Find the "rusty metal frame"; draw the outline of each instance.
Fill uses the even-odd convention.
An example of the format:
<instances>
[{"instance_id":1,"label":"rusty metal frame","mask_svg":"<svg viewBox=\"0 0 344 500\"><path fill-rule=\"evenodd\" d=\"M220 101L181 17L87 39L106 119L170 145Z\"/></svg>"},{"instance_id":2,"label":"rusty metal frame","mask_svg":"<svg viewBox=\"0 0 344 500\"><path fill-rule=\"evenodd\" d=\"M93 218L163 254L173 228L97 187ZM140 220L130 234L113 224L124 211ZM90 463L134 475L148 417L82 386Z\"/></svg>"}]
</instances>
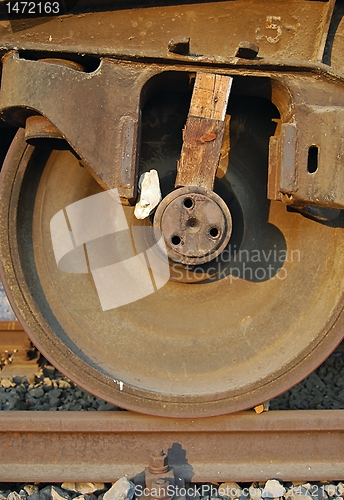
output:
<instances>
[{"instance_id":1,"label":"rusty metal frame","mask_svg":"<svg viewBox=\"0 0 344 500\"><path fill-rule=\"evenodd\" d=\"M103 187L118 187L121 196L130 200L135 198L137 173L137 160L140 114L143 89L154 76L167 72L195 72L200 66L152 64L103 59L98 69L92 74L80 72L60 65L23 59L15 52L10 52L4 60L0 106L4 120L16 125L25 126L25 119L33 113L44 115L56 126ZM279 67L272 68L246 68L244 76L254 76L258 78L269 78L271 83L271 99L280 111L282 123L280 136L274 138L270 149L269 198L282 199L285 203L293 205L316 205L337 208L344 208L344 177L342 143L344 132L344 105L343 78L339 75L330 74L322 68L309 66L309 68ZM307 171L307 158L311 147L319 148L319 168L314 172ZM243 71L225 64L215 70L224 74L242 75ZM201 69L214 71L212 64ZM91 100L97 94L97 101Z\"/></svg>"},{"instance_id":2,"label":"rusty metal frame","mask_svg":"<svg viewBox=\"0 0 344 500\"><path fill-rule=\"evenodd\" d=\"M124 203L135 201L138 168L140 113L147 84L157 73L178 71L184 72L207 71L234 76L251 76L271 79L271 95L267 96L277 107L281 115L282 125L271 142L268 191L268 197L298 207L313 205L334 208L344 208L344 193L342 189L344 178L342 143L344 103L343 92L344 73L322 63L336 1L312 2L311 15L306 0L293 6L300 28L283 25L282 19L289 19L291 7L278 5L279 16L266 16L265 7L261 9L250 0L237 2L223 1L218 3L224 14L220 29L229 29L239 11L251 12L250 29L257 24L254 37L261 43L260 55L252 59L237 58L235 49L231 56L215 39L216 55L203 54L206 47L201 43L204 36L203 24L206 16L214 13L214 3L198 5L195 20L196 26L189 53L172 49L177 44L165 38L188 28L182 20L190 7L181 3L177 17L171 5L161 5L146 9L147 4L131 14L131 23L123 23L128 14L117 1L109 5L109 11L58 17L50 20L26 20L26 24L0 25L0 53L6 54L3 60L0 106L4 120L24 127L26 117L33 113L45 115L62 134L100 184L108 189L117 186ZM37 59L48 53L80 58L80 54L101 57L100 67L90 73L79 72L56 64L45 64L33 59ZM318 151L318 167L313 172L306 168L311 149ZM247 28L242 26L231 38L231 46L238 44L240 38L247 36ZM116 39L112 42L110 26L117 28ZM138 19L145 22L145 30L139 32ZM98 43L89 43L90 33L94 33ZM95 27L95 22L103 26L104 34ZM66 41L62 35L67 31L72 34ZM48 43L44 33L49 28L50 35ZM192 52L192 44L202 52ZM93 7L87 2L86 10Z\"/></svg>"}]
</instances>

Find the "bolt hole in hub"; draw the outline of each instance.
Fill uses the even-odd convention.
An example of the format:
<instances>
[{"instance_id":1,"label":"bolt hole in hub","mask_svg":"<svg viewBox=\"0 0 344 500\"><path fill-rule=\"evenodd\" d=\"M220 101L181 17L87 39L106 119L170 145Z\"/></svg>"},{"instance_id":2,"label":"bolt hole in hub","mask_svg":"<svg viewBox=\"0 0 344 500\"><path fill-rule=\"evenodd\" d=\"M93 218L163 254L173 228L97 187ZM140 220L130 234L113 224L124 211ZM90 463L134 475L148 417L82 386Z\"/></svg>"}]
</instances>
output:
<instances>
[{"instance_id":1,"label":"bolt hole in hub","mask_svg":"<svg viewBox=\"0 0 344 500\"><path fill-rule=\"evenodd\" d=\"M220 233L219 231L216 227L212 227L214 228L211 228L209 232L211 237L214 238L215 238L219 237Z\"/></svg>"},{"instance_id":2,"label":"bolt hole in hub","mask_svg":"<svg viewBox=\"0 0 344 500\"><path fill-rule=\"evenodd\" d=\"M191 209L194 205L193 200L190 198L185 198L184 201L184 206L189 209Z\"/></svg>"},{"instance_id":3,"label":"bolt hole in hub","mask_svg":"<svg viewBox=\"0 0 344 500\"><path fill-rule=\"evenodd\" d=\"M208 256L217 250L229 233L229 213L232 220L231 237L220 255L227 258L225 275L191 284L171 280L156 292L137 301L105 312L100 308L91 273L68 274L57 269L50 234L50 221L55 214L74 202L101 192L101 188L70 151L48 151L26 145L22 130L15 139L2 168L0 219L0 245L3 277L18 316L43 354L76 383L113 404L140 412L173 417L197 417L223 414L252 407L288 389L320 364L342 338L344 290L343 217L336 218L336 223L318 223L297 213L287 212L282 202L268 202L266 197L268 142L275 129L271 118L279 118L276 108L266 99L251 96L259 80L263 95L271 95L271 87L264 88L264 79L239 80L229 107L231 125L224 142L225 146L215 183L215 191L227 208L203 191L178 192L161 210L160 224L168 223L169 210L175 202L185 214L185 234L198 235L186 232L186 222L193 218L197 205L212 204L217 221L209 221L208 233L204 233ZM169 71L165 89L159 79L160 94L150 96L142 113L141 171L158 169L165 200L173 188L177 161L181 148L181 134L190 102L189 78L186 73L184 89L171 89ZM132 247L117 239L114 243L122 261L132 256ZM150 224L149 218L141 222L134 218L132 207L124 207L130 226ZM170 243L174 258L184 259L183 244L177 252ZM184 199L195 199L195 209L185 207ZM221 232L214 242L209 231L216 227ZM274 268L271 278L260 275L267 272L270 265ZM197 267L213 266L216 258ZM238 250L228 254L227 249L235 244ZM182 236L174 230L169 236ZM138 280L133 269L131 280ZM248 95L241 95L249 87Z\"/></svg>"},{"instance_id":4,"label":"bolt hole in hub","mask_svg":"<svg viewBox=\"0 0 344 500\"><path fill-rule=\"evenodd\" d=\"M176 235L171 238L172 245L177 246L181 244L181 242L182 242L180 237Z\"/></svg>"}]
</instances>

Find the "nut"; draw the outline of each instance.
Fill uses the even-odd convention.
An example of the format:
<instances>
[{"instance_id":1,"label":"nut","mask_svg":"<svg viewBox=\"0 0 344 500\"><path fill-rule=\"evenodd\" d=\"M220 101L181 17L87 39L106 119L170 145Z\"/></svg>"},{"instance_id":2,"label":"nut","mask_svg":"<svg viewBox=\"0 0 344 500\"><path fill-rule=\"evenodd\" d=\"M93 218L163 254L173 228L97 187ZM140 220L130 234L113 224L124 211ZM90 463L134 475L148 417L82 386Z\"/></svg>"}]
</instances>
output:
<instances>
[{"instance_id":1,"label":"nut","mask_svg":"<svg viewBox=\"0 0 344 500\"><path fill-rule=\"evenodd\" d=\"M149 471L154 474L158 474L167 472L169 470L167 453L166 455L162 449L157 449L150 455L149 460Z\"/></svg>"}]
</instances>

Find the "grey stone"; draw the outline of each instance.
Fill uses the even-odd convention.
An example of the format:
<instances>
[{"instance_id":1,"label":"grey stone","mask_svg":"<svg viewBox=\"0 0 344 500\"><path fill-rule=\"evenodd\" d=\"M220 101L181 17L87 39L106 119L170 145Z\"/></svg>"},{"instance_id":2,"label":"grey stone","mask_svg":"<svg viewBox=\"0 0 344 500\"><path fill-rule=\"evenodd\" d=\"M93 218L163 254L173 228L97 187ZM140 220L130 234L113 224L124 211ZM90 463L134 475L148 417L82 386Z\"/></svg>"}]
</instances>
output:
<instances>
[{"instance_id":1,"label":"grey stone","mask_svg":"<svg viewBox=\"0 0 344 500\"><path fill-rule=\"evenodd\" d=\"M44 391L42 387L35 387L31 389L30 388L29 393L30 395L36 398L39 398L44 396Z\"/></svg>"},{"instance_id":2,"label":"grey stone","mask_svg":"<svg viewBox=\"0 0 344 500\"><path fill-rule=\"evenodd\" d=\"M71 388L71 384L68 382L62 379L60 379L58 383L59 387L59 388L64 389L69 389Z\"/></svg>"},{"instance_id":3,"label":"grey stone","mask_svg":"<svg viewBox=\"0 0 344 500\"><path fill-rule=\"evenodd\" d=\"M280 481L276 480L268 480L265 485L262 495L262 498L276 498L283 497L286 492L285 488L283 486Z\"/></svg>"},{"instance_id":4,"label":"grey stone","mask_svg":"<svg viewBox=\"0 0 344 500\"><path fill-rule=\"evenodd\" d=\"M117 410L117 407L111 404L106 402L102 402L97 409L99 411L106 411Z\"/></svg>"},{"instance_id":5,"label":"grey stone","mask_svg":"<svg viewBox=\"0 0 344 500\"><path fill-rule=\"evenodd\" d=\"M13 376L13 381L16 385L20 385L24 380L24 377L19 376L15 376L14 378Z\"/></svg>"},{"instance_id":6,"label":"grey stone","mask_svg":"<svg viewBox=\"0 0 344 500\"><path fill-rule=\"evenodd\" d=\"M49 399L55 398L59 398L61 396L62 392L62 390L58 388L54 388L56 389L53 389L48 393Z\"/></svg>"},{"instance_id":7,"label":"grey stone","mask_svg":"<svg viewBox=\"0 0 344 500\"><path fill-rule=\"evenodd\" d=\"M219 495L224 498L234 499L235 498L239 498L242 494L242 490L239 485L235 482L227 482L220 484L218 491Z\"/></svg>"},{"instance_id":8,"label":"grey stone","mask_svg":"<svg viewBox=\"0 0 344 500\"><path fill-rule=\"evenodd\" d=\"M17 408L19 401L20 403L20 397L17 395L11 395L11 396L8 400L8 408L9 410L13 410Z\"/></svg>"},{"instance_id":9,"label":"grey stone","mask_svg":"<svg viewBox=\"0 0 344 500\"><path fill-rule=\"evenodd\" d=\"M26 496L22 496L18 493L14 491L7 496L7 500L22 500L26 499Z\"/></svg>"},{"instance_id":10,"label":"grey stone","mask_svg":"<svg viewBox=\"0 0 344 500\"><path fill-rule=\"evenodd\" d=\"M63 489L71 491L89 495L95 492L96 491L103 490L105 487L104 483L71 483L66 482L61 485Z\"/></svg>"},{"instance_id":11,"label":"grey stone","mask_svg":"<svg viewBox=\"0 0 344 500\"><path fill-rule=\"evenodd\" d=\"M40 490L40 500L70 500L70 497L67 492L56 486L48 486Z\"/></svg>"},{"instance_id":12,"label":"grey stone","mask_svg":"<svg viewBox=\"0 0 344 500\"><path fill-rule=\"evenodd\" d=\"M48 401L50 402L50 406L53 407L58 407L60 403L60 399L58 398L52 398Z\"/></svg>"},{"instance_id":13,"label":"grey stone","mask_svg":"<svg viewBox=\"0 0 344 500\"><path fill-rule=\"evenodd\" d=\"M125 477L121 477L105 494L102 500L132 500L134 495L135 489L135 485L131 482Z\"/></svg>"}]
</instances>

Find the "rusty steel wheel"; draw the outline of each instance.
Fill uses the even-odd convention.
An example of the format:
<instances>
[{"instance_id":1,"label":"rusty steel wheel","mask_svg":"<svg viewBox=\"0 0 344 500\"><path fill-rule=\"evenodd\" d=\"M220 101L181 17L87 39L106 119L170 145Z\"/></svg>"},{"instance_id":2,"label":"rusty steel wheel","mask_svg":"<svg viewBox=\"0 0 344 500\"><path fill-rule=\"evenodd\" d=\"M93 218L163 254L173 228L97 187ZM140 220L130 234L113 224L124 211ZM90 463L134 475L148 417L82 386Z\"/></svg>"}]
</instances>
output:
<instances>
[{"instance_id":1,"label":"rusty steel wheel","mask_svg":"<svg viewBox=\"0 0 344 500\"><path fill-rule=\"evenodd\" d=\"M248 408L274 397L302 379L320 364L339 343L343 335L343 302L344 282L343 215L331 222L317 222L287 209L282 202L269 202L266 198L266 162L267 138L274 131L262 132L260 127L252 127L256 119L248 105L245 120L235 118L236 110L232 109L230 168L223 168L214 189L227 203L233 220L232 251L214 279L195 279L193 283L171 280L157 292L130 304L103 312L100 306L91 274L69 274L58 270L54 257L49 226L52 216L72 203L103 190L70 151L55 151L26 145L23 130L17 134L3 166L1 184L1 249L2 277L16 313L34 343L53 364L78 384L101 398L128 409L157 415L190 417L218 415ZM152 159L143 124L142 169L157 168L160 172L164 195L171 191L168 178L173 174L177 152L163 152ZM134 223L133 207L124 209L130 225ZM245 145L245 128L250 131L250 148Z\"/></svg>"}]
</instances>

